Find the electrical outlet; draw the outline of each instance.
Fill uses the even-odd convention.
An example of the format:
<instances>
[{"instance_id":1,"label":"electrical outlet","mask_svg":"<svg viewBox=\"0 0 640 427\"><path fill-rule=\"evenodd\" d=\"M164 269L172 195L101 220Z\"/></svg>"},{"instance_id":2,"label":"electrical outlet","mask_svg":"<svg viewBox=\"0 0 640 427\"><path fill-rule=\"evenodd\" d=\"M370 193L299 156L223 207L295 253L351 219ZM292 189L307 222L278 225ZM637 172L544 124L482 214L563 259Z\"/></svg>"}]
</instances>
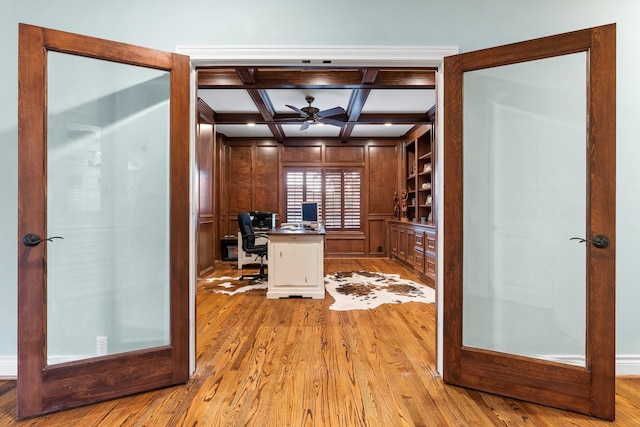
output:
<instances>
[{"instance_id":1,"label":"electrical outlet","mask_svg":"<svg viewBox=\"0 0 640 427\"><path fill-rule=\"evenodd\" d=\"M99 356L107 355L108 353L108 338L105 336L98 336L96 339L96 354Z\"/></svg>"}]
</instances>

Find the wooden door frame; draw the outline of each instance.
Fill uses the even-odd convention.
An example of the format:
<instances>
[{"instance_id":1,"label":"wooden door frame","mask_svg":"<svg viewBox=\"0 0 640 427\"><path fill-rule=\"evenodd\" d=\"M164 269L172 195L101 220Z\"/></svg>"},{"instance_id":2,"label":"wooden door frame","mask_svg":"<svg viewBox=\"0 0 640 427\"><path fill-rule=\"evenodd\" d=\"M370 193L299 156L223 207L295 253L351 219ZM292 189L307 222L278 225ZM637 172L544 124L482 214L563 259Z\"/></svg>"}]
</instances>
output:
<instances>
[{"instance_id":1,"label":"wooden door frame","mask_svg":"<svg viewBox=\"0 0 640 427\"><path fill-rule=\"evenodd\" d=\"M47 193L46 182L47 155L46 150L47 122L47 51L53 51L170 71L171 100L170 113L174 124L170 128L170 210L170 257L172 261L170 272L170 315L171 319L170 344L157 348L52 365L47 365L46 342L46 244L28 248L19 242L18 285L18 418L24 418L187 381L189 376L189 322L175 319L189 320L189 251L190 243L189 114L189 60L180 55L24 24L19 24L19 140L27 143L19 144L18 175L20 186L30 189L29 193L19 192L18 207L18 230L21 235L26 232L46 236ZM92 381L87 381L87 375L91 375Z\"/></svg>"},{"instance_id":2,"label":"wooden door frame","mask_svg":"<svg viewBox=\"0 0 640 427\"><path fill-rule=\"evenodd\" d=\"M459 46L407 46L403 47L377 46L354 46L350 47L330 46L308 46L296 48L277 46L253 47L224 47L204 45L177 45L176 52L189 56L194 67L228 66L300 66L302 58L310 63L304 65L310 68L325 66L324 61L330 58L334 66L386 66L437 68L436 77L436 111L442 113L444 96L443 63L445 57L459 53ZM436 299L437 312L436 327L436 368L439 374L443 374L443 353L441 344L443 339L443 310L441 297L443 290L443 274L442 263L438 262L437 268ZM442 166L444 115L436 112L435 122L437 151L436 171L436 194L443 194ZM443 236L443 203L436 199L436 228L438 236ZM443 259L443 247L439 242L436 249L437 259ZM192 91L197 94L197 81ZM223 206L223 201L219 201L219 206ZM192 120L195 125L195 115Z\"/></svg>"},{"instance_id":3,"label":"wooden door frame","mask_svg":"<svg viewBox=\"0 0 640 427\"><path fill-rule=\"evenodd\" d=\"M443 262L445 287L444 292L444 380L449 383L509 396L528 401L555 406L607 419L615 418L615 312L606 310L615 306L615 284L608 281L615 273L615 150L599 150L605 141L612 141L615 148L615 98L607 95L615 92L615 24L462 54L445 60L445 95L447 106L444 119L447 132L444 147L444 216L446 220L442 236L446 236ZM463 247L463 193L462 74L467 71L568 54L589 51L587 81L599 83L588 86L587 154L588 172L586 205L599 215L588 215L586 235L601 234L609 236L612 244L605 250L587 245L587 280L586 367L573 367L553 362L541 361L464 346L462 333ZM609 400L593 398L596 393L606 395Z\"/></svg>"}]
</instances>

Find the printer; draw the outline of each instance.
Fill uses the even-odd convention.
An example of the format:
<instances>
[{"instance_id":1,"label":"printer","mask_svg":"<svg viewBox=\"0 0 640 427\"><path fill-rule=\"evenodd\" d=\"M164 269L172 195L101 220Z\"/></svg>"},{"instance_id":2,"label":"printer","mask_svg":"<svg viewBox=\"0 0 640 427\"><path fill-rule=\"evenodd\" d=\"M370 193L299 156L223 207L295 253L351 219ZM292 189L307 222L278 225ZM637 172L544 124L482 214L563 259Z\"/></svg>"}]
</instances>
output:
<instances>
[{"instance_id":1,"label":"printer","mask_svg":"<svg viewBox=\"0 0 640 427\"><path fill-rule=\"evenodd\" d=\"M255 230L269 230L276 227L276 213L267 212L253 211L249 213L252 220L252 224Z\"/></svg>"}]
</instances>

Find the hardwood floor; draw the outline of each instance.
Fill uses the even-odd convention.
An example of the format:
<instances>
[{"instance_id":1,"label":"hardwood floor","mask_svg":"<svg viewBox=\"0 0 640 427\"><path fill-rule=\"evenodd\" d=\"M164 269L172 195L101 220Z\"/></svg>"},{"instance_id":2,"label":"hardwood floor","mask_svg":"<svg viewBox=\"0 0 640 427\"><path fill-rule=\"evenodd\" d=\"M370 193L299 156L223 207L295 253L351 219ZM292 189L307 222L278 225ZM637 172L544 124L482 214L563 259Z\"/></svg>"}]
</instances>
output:
<instances>
[{"instance_id":1,"label":"hardwood floor","mask_svg":"<svg viewBox=\"0 0 640 427\"><path fill-rule=\"evenodd\" d=\"M640 426L640 379L624 378L617 379L617 422L610 423L567 412L443 384L435 370L435 305L413 303L381 306L373 310L336 312L328 309L333 300L329 295L325 300L265 300L265 290L230 296L205 291L199 286L197 297L197 371L186 385L159 390L20 422L15 421L16 381L0 381L0 426L283 426L590 426ZM402 277L417 280L410 271L387 259L326 259L325 272L363 270L401 273ZM218 263L212 276L239 275L234 263Z\"/></svg>"}]
</instances>

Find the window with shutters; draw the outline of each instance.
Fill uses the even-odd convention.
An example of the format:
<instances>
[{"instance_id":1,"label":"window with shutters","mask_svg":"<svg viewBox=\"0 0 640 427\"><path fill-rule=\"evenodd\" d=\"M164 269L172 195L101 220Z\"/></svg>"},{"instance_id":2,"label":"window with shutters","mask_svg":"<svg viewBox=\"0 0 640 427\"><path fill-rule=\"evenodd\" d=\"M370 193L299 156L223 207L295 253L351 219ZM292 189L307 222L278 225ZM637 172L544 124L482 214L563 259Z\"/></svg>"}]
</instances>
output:
<instances>
[{"instance_id":1,"label":"window with shutters","mask_svg":"<svg viewBox=\"0 0 640 427\"><path fill-rule=\"evenodd\" d=\"M361 168L286 168L285 173L286 195L286 222L301 222L300 206L302 201L316 201L320 203L320 215L327 230L338 231L361 231Z\"/></svg>"}]
</instances>

